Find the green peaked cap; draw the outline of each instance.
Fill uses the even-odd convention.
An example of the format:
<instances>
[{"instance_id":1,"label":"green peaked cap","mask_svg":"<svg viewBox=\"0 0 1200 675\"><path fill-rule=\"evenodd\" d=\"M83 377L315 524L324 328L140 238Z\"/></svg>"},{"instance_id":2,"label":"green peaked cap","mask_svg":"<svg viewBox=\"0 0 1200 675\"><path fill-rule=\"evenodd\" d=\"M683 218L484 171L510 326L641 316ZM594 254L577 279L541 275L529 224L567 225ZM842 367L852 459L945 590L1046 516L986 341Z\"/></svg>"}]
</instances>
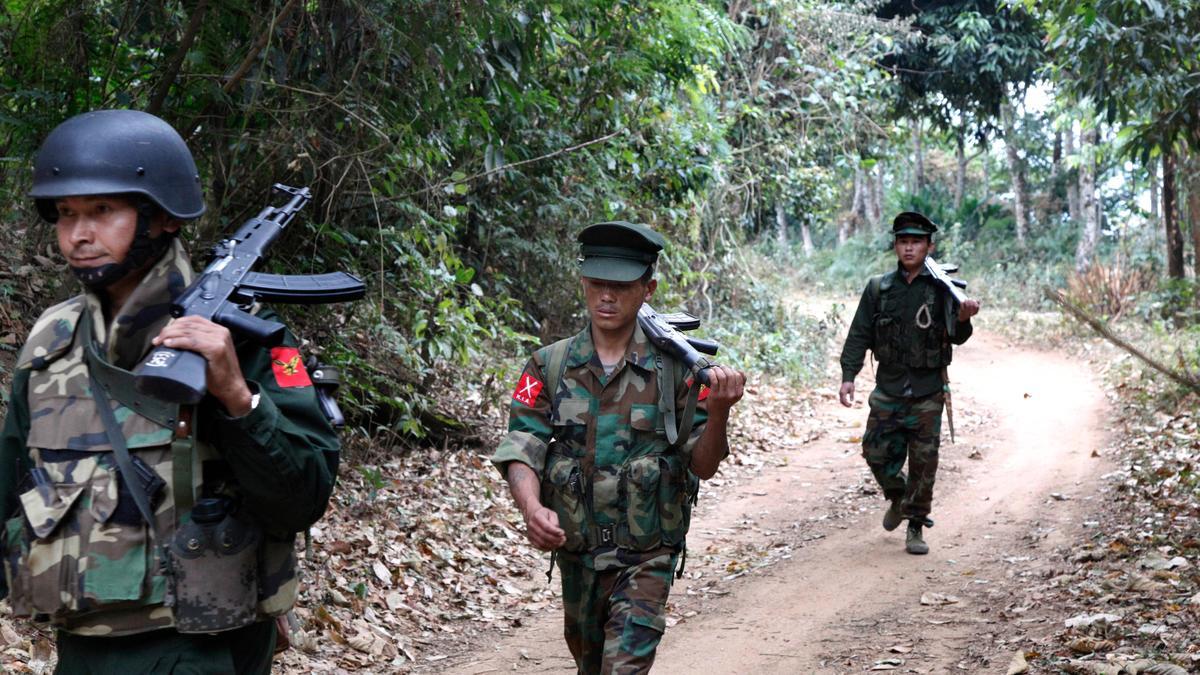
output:
<instances>
[{"instance_id":1,"label":"green peaked cap","mask_svg":"<svg viewBox=\"0 0 1200 675\"><path fill-rule=\"evenodd\" d=\"M658 254L665 246L665 240L662 235L643 224L620 221L611 221L591 225L583 229L577 237L581 245L582 264L581 273L583 277L620 282L629 282L641 278L650 266L657 262Z\"/></svg>"},{"instance_id":2,"label":"green peaked cap","mask_svg":"<svg viewBox=\"0 0 1200 675\"><path fill-rule=\"evenodd\" d=\"M897 215L893 221L892 229L893 235L911 234L916 235L930 236L938 229L936 225L921 213L913 211L906 211Z\"/></svg>"}]
</instances>

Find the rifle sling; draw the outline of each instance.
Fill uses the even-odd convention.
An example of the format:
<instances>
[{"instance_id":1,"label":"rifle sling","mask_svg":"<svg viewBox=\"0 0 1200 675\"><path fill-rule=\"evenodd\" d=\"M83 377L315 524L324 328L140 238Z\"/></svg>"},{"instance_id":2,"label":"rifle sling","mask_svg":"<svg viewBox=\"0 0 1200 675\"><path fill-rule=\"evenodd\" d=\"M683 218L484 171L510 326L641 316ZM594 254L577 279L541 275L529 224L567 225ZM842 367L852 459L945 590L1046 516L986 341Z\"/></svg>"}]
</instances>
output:
<instances>
[{"instance_id":1,"label":"rifle sling","mask_svg":"<svg viewBox=\"0 0 1200 675\"><path fill-rule=\"evenodd\" d=\"M80 337L83 341L85 358L88 366L90 387L119 471L138 509L157 539L158 535L156 523L147 497L139 490L125 438L112 410L109 395L127 408L163 426L174 429L180 416L180 406L159 401L138 392L133 384L133 374L110 363L100 356L93 338L91 314L86 312L81 319ZM193 440L190 434L181 438L177 436L172 440L172 490L176 507L182 511L192 507L192 477Z\"/></svg>"}]
</instances>

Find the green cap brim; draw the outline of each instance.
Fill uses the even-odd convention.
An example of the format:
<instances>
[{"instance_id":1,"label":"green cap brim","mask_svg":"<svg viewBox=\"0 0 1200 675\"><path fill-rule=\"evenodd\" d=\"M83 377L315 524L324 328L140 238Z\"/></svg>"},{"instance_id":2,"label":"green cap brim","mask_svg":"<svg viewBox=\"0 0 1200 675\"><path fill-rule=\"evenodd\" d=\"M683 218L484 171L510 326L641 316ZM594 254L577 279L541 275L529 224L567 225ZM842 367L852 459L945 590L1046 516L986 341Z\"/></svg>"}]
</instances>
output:
<instances>
[{"instance_id":1,"label":"green cap brim","mask_svg":"<svg viewBox=\"0 0 1200 675\"><path fill-rule=\"evenodd\" d=\"M893 235L899 235L908 234L924 236L929 236L933 233L928 230L917 227L906 227L896 231L893 231Z\"/></svg>"},{"instance_id":2,"label":"green cap brim","mask_svg":"<svg viewBox=\"0 0 1200 675\"><path fill-rule=\"evenodd\" d=\"M581 265L581 275L584 277L609 281L624 282L630 282L640 279L645 273L649 266L647 263L627 258L600 256L593 255L584 258Z\"/></svg>"}]
</instances>

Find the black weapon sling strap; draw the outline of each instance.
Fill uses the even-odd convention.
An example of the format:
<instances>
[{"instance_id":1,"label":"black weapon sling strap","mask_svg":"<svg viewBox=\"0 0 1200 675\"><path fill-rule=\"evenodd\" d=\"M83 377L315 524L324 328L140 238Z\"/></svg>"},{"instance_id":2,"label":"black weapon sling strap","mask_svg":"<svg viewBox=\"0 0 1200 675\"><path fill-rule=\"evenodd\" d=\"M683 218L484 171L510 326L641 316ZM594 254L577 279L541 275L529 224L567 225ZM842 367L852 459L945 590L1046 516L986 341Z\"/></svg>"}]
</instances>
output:
<instances>
[{"instance_id":1,"label":"black weapon sling strap","mask_svg":"<svg viewBox=\"0 0 1200 675\"><path fill-rule=\"evenodd\" d=\"M109 394L127 407L164 426L174 429L179 415L179 406L165 403L137 394L133 384L133 374L109 363L98 354L93 337L91 314L86 311L81 318L80 334L89 371L89 382L98 413L104 426L120 474L138 510L147 523L156 542L164 546L148 498L140 489L124 435L112 410ZM190 434L183 439L176 437L172 442L173 490L176 508L190 509L192 500L191 473L193 439Z\"/></svg>"}]
</instances>

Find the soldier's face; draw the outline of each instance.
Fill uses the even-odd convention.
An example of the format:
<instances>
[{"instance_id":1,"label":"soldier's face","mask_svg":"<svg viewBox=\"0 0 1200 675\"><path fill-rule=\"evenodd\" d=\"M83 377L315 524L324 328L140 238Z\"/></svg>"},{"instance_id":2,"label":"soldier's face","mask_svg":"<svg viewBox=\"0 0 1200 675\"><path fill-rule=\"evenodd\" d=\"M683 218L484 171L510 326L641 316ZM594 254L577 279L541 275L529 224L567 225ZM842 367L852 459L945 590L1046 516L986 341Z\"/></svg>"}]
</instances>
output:
<instances>
[{"instance_id":1,"label":"soldier's face","mask_svg":"<svg viewBox=\"0 0 1200 675\"><path fill-rule=\"evenodd\" d=\"M583 277L582 282L587 306L593 326L601 331L618 331L628 328L636 321L637 313L643 303L650 299L658 283L653 278L646 284L639 280L628 282L617 282Z\"/></svg>"},{"instance_id":2,"label":"soldier's face","mask_svg":"<svg viewBox=\"0 0 1200 675\"><path fill-rule=\"evenodd\" d=\"M58 213L56 229L60 250L71 266L81 268L93 268L122 262L128 254L136 233L138 213L131 201L117 195L68 196L55 202ZM150 236L159 236L164 228L164 218L158 217L151 222Z\"/></svg>"},{"instance_id":3,"label":"soldier's face","mask_svg":"<svg viewBox=\"0 0 1200 675\"><path fill-rule=\"evenodd\" d=\"M903 234L895 237L894 249L902 266L908 271L912 272L923 267L926 258L933 249L929 237L919 235Z\"/></svg>"}]
</instances>

